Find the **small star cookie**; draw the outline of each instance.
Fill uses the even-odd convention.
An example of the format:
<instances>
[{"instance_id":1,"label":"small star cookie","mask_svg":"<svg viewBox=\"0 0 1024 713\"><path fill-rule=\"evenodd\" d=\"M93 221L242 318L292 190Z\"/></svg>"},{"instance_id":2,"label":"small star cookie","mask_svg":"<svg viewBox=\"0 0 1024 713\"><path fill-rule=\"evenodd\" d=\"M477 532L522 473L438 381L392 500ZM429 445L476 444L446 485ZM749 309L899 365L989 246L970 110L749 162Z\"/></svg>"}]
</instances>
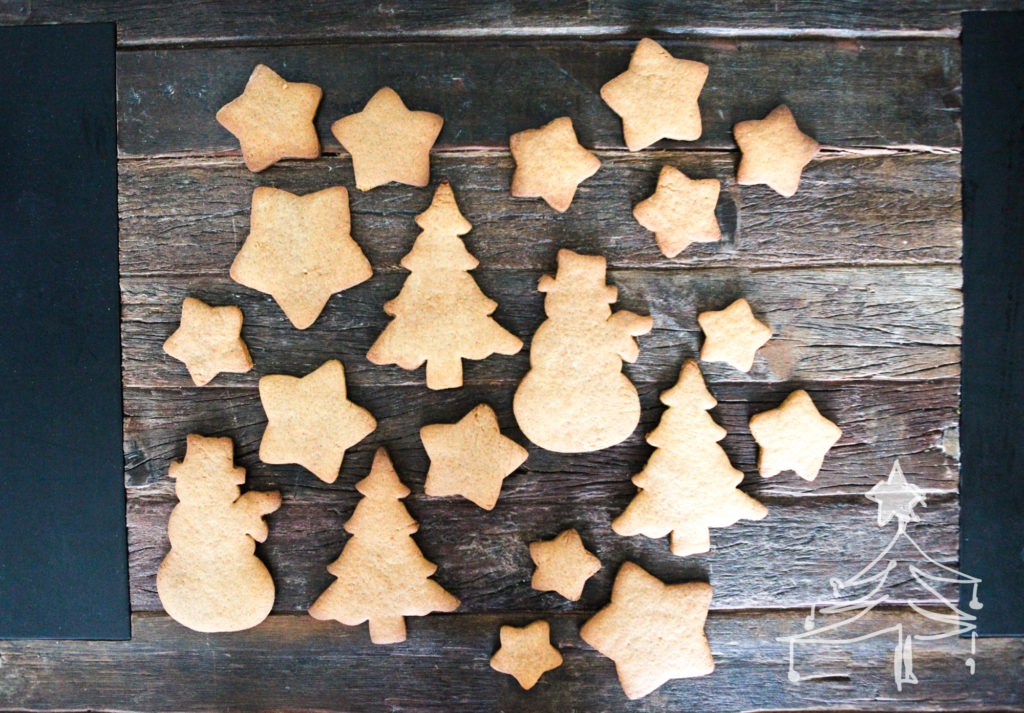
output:
<instances>
[{"instance_id":1,"label":"small star cookie","mask_svg":"<svg viewBox=\"0 0 1024 713\"><path fill-rule=\"evenodd\" d=\"M698 315L698 322L705 335L705 341L701 350L700 357L703 361L728 363L740 371L747 372L751 369L757 350L770 340L772 334L771 329L754 317L748 302L742 298L737 300L724 310L703 312Z\"/></svg>"},{"instance_id":2,"label":"small star cookie","mask_svg":"<svg viewBox=\"0 0 1024 713\"><path fill-rule=\"evenodd\" d=\"M429 153L439 134L444 122L441 116L429 112L409 110L396 92L385 86L372 97L361 112L341 118L332 125L331 132L352 157L356 186L359 190L366 191L393 181L417 187L427 186L429 182Z\"/></svg>"},{"instance_id":3,"label":"small star cookie","mask_svg":"<svg viewBox=\"0 0 1024 713\"><path fill-rule=\"evenodd\" d=\"M654 233L657 244L666 257L673 258L694 242L715 242L721 240L721 232L715 213L720 190L720 182L715 179L692 180L680 171L670 166L664 166L660 173L655 193L634 207L633 214L638 223Z\"/></svg>"},{"instance_id":4,"label":"small star cookie","mask_svg":"<svg viewBox=\"0 0 1024 713\"><path fill-rule=\"evenodd\" d=\"M702 131L701 117L697 101L709 72L708 64L675 58L656 42L644 37L635 48L627 70L604 85L600 92L602 99L622 118L624 138L628 149L634 151L642 149L664 138L691 141L698 139Z\"/></svg>"},{"instance_id":5,"label":"small star cookie","mask_svg":"<svg viewBox=\"0 0 1024 713\"><path fill-rule=\"evenodd\" d=\"M262 186L255 189L252 200L250 233L230 268L230 277L241 285L272 295L296 329L304 329L313 324L332 295L369 279L373 273L370 263L350 235L350 217L347 190L339 186L300 196L274 188Z\"/></svg>"},{"instance_id":6,"label":"small star cookie","mask_svg":"<svg viewBox=\"0 0 1024 713\"><path fill-rule=\"evenodd\" d=\"M534 542L529 545L531 558L536 565L531 584L532 588L539 591L554 591L569 600L576 601L580 599L586 581L601 568L600 560L585 548L576 529L568 529L552 540Z\"/></svg>"},{"instance_id":7,"label":"small star cookie","mask_svg":"<svg viewBox=\"0 0 1024 713\"><path fill-rule=\"evenodd\" d=\"M284 375L267 375L259 380L259 394L268 422L260 443L259 456L267 464L300 464L327 484L337 480L345 451L376 429L376 421L368 411L348 400L343 366L338 360L329 360L314 371L301 378Z\"/></svg>"},{"instance_id":8,"label":"small star cookie","mask_svg":"<svg viewBox=\"0 0 1024 713\"><path fill-rule=\"evenodd\" d=\"M793 470L800 477L811 482L816 478L827 453L842 435L842 430L835 424L821 415L807 392L803 390L797 390L790 394L778 408L757 414L750 419L750 432L761 448L758 463L759 472L762 477L771 477L785 470Z\"/></svg>"},{"instance_id":9,"label":"small star cookie","mask_svg":"<svg viewBox=\"0 0 1024 713\"><path fill-rule=\"evenodd\" d=\"M254 68L242 95L220 108L216 116L218 122L239 139L243 158L250 171L260 172L283 158L314 159L320 156L320 145L313 119L322 96L322 90L314 84L288 82L267 66L260 64Z\"/></svg>"},{"instance_id":10,"label":"small star cookie","mask_svg":"<svg viewBox=\"0 0 1024 713\"><path fill-rule=\"evenodd\" d=\"M594 174L600 167L600 159L579 144L570 117L560 117L537 129L526 130L510 136L511 152L516 163L510 194L515 197L541 197L558 212L565 212L569 207L580 183Z\"/></svg>"},{"instance_id":11,"label":"small star cookie","mask_svg":"<svg viewBox=\"0 0 1024 713\"><path fill-rule=\"evenodd\" d=\"M499 496L503 480L525 462L528 454L525 448L500 433L500 428L493 408L481 403L455 424L435 424L424 426L419 433L430 462L423 491L429 496L461 495L485 510L493 510Z\"/></svg>"},{"instance_id":12,"label":"small star cookie","mask_svg":"<svg viewBox=\"0 0 1024 713\"><path fill-rule=\"evenodd\" d=\"M252 369L253 363L245 343L240 336L243 319L241 310L234 306L212 307L197 299L189 297L183 301L179 328L163 344L164 352L184 363L193 381L198 386L205 385L221 372L244 373Z\"/></svg>"},{"instance_id":13,"label":"small star cookie","mask_svg":"<svg viewBox=\"0 0 1024 713\"><path fill-rule=\"evenodd\" d=\"M671 679L703 676L713 672L714 662L704 631L704 626L712 595L712 586L701 582L666 585L634 563L627 562L622 565L615 579L610 603L585 623L580 633L584 641L615 662L619 679L627 698L636 699L646 696Z\"/></svg>"},{"instance_id":14,"label":"small star cookie","mask_svg":"<svg viewBox=\"0 0 1024 713\"><path fill-rule=\"evenodd\" d=\"M803 169L819 151L819 143L800 131L790 110L784 104L772 110L763 120L751 120L738 123L733 128L734 136L742 152L742 156L737 173L737 184L742 185L766 184L784 197L790 197L797 191Z\"/></svg>"},{"instance_id":15,"label":"small star cookie","mask_svg":"<svg viewBox=\"0 0 1024 713\"><path fill-rule=\"evenodd\" d=\"M562 664L562 657L558 651L550 642L550 628L546 621L538 620L524 627L502 626L500 632L501 646L491 659L490 664L493 669L514 676L524 690L530 690L545 672L555 669Z\"/></svg>"}]
</instances>

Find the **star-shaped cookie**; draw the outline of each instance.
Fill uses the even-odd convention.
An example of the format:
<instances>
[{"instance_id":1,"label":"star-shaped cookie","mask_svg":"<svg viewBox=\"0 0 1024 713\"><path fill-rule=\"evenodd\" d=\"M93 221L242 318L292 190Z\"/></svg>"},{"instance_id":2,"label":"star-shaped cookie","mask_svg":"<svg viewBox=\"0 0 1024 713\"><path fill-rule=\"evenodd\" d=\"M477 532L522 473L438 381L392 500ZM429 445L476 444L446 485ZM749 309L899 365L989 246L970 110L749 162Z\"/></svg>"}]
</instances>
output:
<instances>
[{"instance_id":1,"label":"star-shaped cookie","mask_svg":"<svg viewBox=\"0 0 1024 713\"><path fill-rule=\"evenodd\" d=\"M492 510L497 502L504 478L516 470L527 459L527 450L502 434L493 408L481 403L455 424L435 424L424 426L419 433L430 460L424 491L428 496L461 495L485 510Z\"/></svg>"},{"instance_id":2,"label":"star-shaped cookie","mask_svg":"<svg viewBox=\"0 0 1024 713\"><path fill-rule=\"evenodd\" d=\"M622 119L625 142L630 151L640 150L664 138L691 141L698 139L702 131L701 118L697 100L710 70L705 63L675 58L658 43L644 37L635 48L627 71L606 83L600 90L601 97Z\"/></svg>"},{"instance_id":3,"label":"star-shaped cookie","mask_svg":"<svg viewBox=\"0 0 1024 713\"><path fill-rule=\"evenodd\" d=\"M546 621L538 620L524 627L502 626L500 632L501 646L491 659L490 664L493 669L514 676L523 689L530 690L544 673L562 665L562 657L558 651L550 642L550 628Z\"/></svg>"},{"instance_id":4,"label":"star-shaped cookie","mask_svg":"<svg viewBox=\"0 0 1024 713\"><path fill-rule=\"evenodd\" d=\"M711 585L699 582L666 585L634 563L627 562L622 565L615 579L610 603L585 623L580 632L584 641L615 662L619 680L628 698L633 699L644 697L671 679L701 676L711 673L715 666L704 631L704 626L712 595Z\"/></svg>"},{"instance_id":5,"label":"star-shaped cookie","mask_svg":"<svg viewBox=\"0 0 1024 713\"><path fill-rule=\"evenodd\" d=\"M334 187L301 196L274 188L262 186L255 189L252 199L250 233L229 269L232 279L250 288L272 295L296 329L305 329L314 323L331 295L367 280L372 274L370 263L350 235L350 217L347 190L343 187Z\"/></svg>"},{"instance_id":6,"label":"star-shaped cookie","mask_svg":"<svg viewBox=\"0 0 1024 713\"><path fill-rule=\"evenodd\" d=\"M212 307L197 299L189 297L183 301L179 328L163 344L164 352L184 363L194 383L198 386L205 385L221 372L240 373L248 372L253 365L248 349L240 335L243 319L241 310L234 306Z\"/></svg>"},{"instance_id":7,"label":"star-shaped cookie","mask_svg":"<svg viewBox=\"0 0 1024 713\"><path fill-rule=\"evenodd\" d=\"M771 328L755 318L747 300L740 298L723 310L702 312L698 316L698 322L705 335L705 340L700 354L701 360L709 362L726 362L742 372L749 372L753 364L755 354L772 336Z\"/></svg>"},{"instance_id":8,"label":"star-shaped cookie","mask_svg":"<svg viewBox=\"0 0 1024 713\"><path fill-rule=\"evenodd\" d=\"M417 187L426 186L429 182L429 153L442 128L443 118L439 115L424 111L410 111L395 91L385 86L372 97L361 112L341 118L332 125L331 132L352 157L356 186L359 190L366 191L393 181Z\"/></svg>"},{"instance_id":9,"label":"star-shaped cookie","mask_svg":"<svg viewBox=\"0 0 1024 713\"><path fill-rule=\"evenodd\" d=\"M510 136L510 147L516 166L512 182L511 195L515 197L541 197L558 212L564 212L569 208L579 184L594 174L600 167L600 159L579 144L570 117L562 117L552 121L540 128L523 131Z\"/></svg>"},{"instance_id":10,"label":"star-shaped cookie","mask_svg":"<svg viewBox=\"0 0 1024 713\"><path fill-rule=\"evenodd\" d=\"M802 478L811 482L816 478L827 453L842 435L842 430L835 424L820 414L808 393L802 389L790 394L778 408L757 414L750 419L750 432L760 447L758 463L759 472L762 477L771 477L785 470L793 470Z\"/></svg>"},{"instance_id":11,"label":"star-shaped cookie","mask_svg":"<svg viewBox=\"0 0 1024 713\"><path fill-rule=\"evenodd\" d=\"M216 115L218 122L239 139L243 158L250 171L259 172L284 158L314 159L320 155L320 145L313 119L322 96L321 88L312 84L288 82L267 66L260 64L255 67L242 94L221 108Z\"/></svg>"},{"instance_id":12,"label":"star-shaped cookie","mask_svg":"<svg viewBox=\"0 0 1024 713\"><path fill-rule=\"evenodd\" d=\"M694 242L713 242L721 240L721 232L715 213L720 190L720 182L715 179L691 179L680 171L670 166L664 166L660 173L655 193L634 207L633 215L642 226L655 233L656 242L664 255L672 259Z\"/></svg>"},{"instance_id":13,"label":"star-shaped cookie","mask_svg":"<svg viewBox=\"0 0 1024 713\"><path fill-rule=\"evenodd\" d=\"M803 169L819 151L819 143L800 131L790 110L784 104L772 110L763 120L742 121L734 126L733 133L742 154L737 174L737 184L742 185L766 184L785 198L794 195L798 188Z\"/></svg>"},{"instance_id":14,"label":"star-shaped cookie","mask_svg":"<svg viewBox=\"0 0 1024 713\"><path fill-rule=\"evenodd\" d=\"M269 421L260 444L259 457L267 464L300 464L327 484L337 480L345 451L376 429L376 421L369 412L348 400L343 366L338 360L330 360L306 376L300 378L284 375L268 375L259 380L260 399Z\"/></svg>"},{"instance_id":15,"label":"star-shaped cookie","mask_svg":"<svg viewBox=\"0 0 1024 713\"><path fill-rule=\"evenodd\" d=\"M532 588L539 591L554 591L572 601L577 601L581 597L586 581L601 568L600 560L586 549L576 529L568 529L552 540L533 542L529 547L531 557L536 565L531 584Z\"/></svg>"}]
</instances>

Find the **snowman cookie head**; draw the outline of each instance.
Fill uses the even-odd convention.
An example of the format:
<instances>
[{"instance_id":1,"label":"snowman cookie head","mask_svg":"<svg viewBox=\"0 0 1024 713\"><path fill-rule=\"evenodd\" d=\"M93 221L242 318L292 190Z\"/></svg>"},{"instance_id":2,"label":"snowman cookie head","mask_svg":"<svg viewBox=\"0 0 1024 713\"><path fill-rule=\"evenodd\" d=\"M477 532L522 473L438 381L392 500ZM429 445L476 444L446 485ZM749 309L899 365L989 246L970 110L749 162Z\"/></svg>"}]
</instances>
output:
<instances>
[{"instance_id":1,"label":"snowman cookie head","mask_svg":"<svg viewBox=\"0 0 1024 713\"><path fill-rule=\"evenodd\" d=\"M606 259L601 256L580 255L565 248L558 251L558 267L556 276L544 275L538 283L538 290L545 293L545 311L549 317L570 316L574 319L584 318L607 319L611 314L611 304L617 300L617 287L606 284Z\"/></svg>"},{"instance_id":2,"label":"snowman cookie head","mask_svg":"<svg viewBox=\"0 0 1024 713\"><path fill-rule=\"evenodd\" d=\"M207 438L194 434L189 434L187 441L186 455L183 461L171 463L168 474L176 480L175 490L179 500L184 503L197 504L216 502L232 502L239 497L239 485L245 482L245 468L234 466L233 459L233 448L230 438Z\"/></svg>"}]
</instances>

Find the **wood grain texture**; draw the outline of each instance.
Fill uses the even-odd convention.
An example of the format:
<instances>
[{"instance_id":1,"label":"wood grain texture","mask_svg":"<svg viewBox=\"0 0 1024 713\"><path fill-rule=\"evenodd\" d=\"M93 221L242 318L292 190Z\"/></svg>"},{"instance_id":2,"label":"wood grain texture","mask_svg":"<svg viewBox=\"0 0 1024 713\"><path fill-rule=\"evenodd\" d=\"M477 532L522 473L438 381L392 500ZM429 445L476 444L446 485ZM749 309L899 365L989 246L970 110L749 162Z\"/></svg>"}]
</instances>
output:
<instances>
[{"instance_id":1,"label":"wood grain texture","mask_svg":"<svg viewBox=\"0 0 1024 713\"><path fill-rule=\"evenodd\" d=\"M958 263L961 250L960 157L923 154L861 157L825 154L805 169L799 193L785 200L763 186L741 188L734 183L735 156L729 153L651 151L633 155L601 151L602 169L580 187L569 212L554 213L542 201L512 198L509 192L514 162L505 152L438 153L432 158L434 182L449 178L462 211L475 227L463 240L486 269L547 269L558 247L582 248L606 256L610 267L680 268L730 266L754 268L840 265ZM259 175L250 173L237 158L121 161L119 198L122 275L186 274L223 276L248 233L251 194L258 185L270 185L303 195L333 185L353 186L351 160L346 155L312 162L288 162ZM717 212L724 239L716 244L694 244L675 260L665 259L650 233L633 219L632 206L654 193L660 167L672 164L691 177L717 177L723 184ZM399 262L420 232L414 218L428 206L432 191L392 185L367 193L349 189L353 234L378 272L400 270Z\"/></svg>"},{"instance_id":2,"label":"wood grain texture","mask_svg":"<svg viewBox=\"0 0 1024 713\"><path fill-rule=\"evenodd\" d=\"M583 146L623 149L620 119L598 96L601 85L626 69L635 42L408 43L160 50L121 53L118 58L119 146L122 156L238 154L238 141L214 120L216 110L239 94L256 63L266 63L292 81L314 82L325 89L316 124L326 151L341 150L328 128L337 118L360 110L380 86L391 85L411 107L441 114L446 120L437 144L438 149L507 147L510 134L569 114ZM695 143L667 142L663 145L690 148L734 148L731 128L737 121L761 117L780 102L790 105L802 129L824 144L851 147L925 146L956 149L960 144L959 44L951 39L886 41L762 40L666 40L665 47L675 55L708 63L712 70L701 96L704 133Z\"/></svg>"}]
</instances>

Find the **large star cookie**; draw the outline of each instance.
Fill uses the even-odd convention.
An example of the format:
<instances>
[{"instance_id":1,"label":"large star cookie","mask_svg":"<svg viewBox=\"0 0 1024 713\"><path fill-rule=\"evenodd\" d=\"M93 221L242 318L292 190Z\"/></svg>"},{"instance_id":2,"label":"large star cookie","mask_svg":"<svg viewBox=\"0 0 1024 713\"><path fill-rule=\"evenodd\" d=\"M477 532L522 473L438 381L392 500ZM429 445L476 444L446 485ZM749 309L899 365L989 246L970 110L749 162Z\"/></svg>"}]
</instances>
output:
<instances>
[{"instance_id":1,"label":"large star cookie","mask_svg":"<svg viewBox=\"0 0 1024 713\"><path fill-rule=\"evenodd\" d=\"M429 153L442 128L443 117L429 112L409 110L395 91L385 86L372 97L361 112L341 118L332 125L332 133L352 157L356 185L359 190L366 191L393 181L418 187L426 186L429 182Z\"/></svg>"},{"instance_id":2,"label":"large star cookie","mask_svg":"<svg viewBox=\"0 0 1024 713\"><path fill-rule=\"evenodd\" d=\"M531 557L536 565L531 584L532 588L539 591L554 591L573 602L579 600L587 580L601 568L600 560L586 549L576 529L568 529L552 540L533 542L529 547Z\"/></svg>"},{"instance_id":3,"label":"large star cookie","mask_svg":"<svg viewBox=\"0 0 1024 713\"><path fill-rule=\"evenodd\" d=\"M570 117L561 117L537 129L526 130L510 136L510 147L516 165L510 194L516 197L541 197L558 212L564 212L569 208L579 184L594 174L600 168L600 159L579 144Z\"/></svg>"},{"instance_id":4,"label":"large star cookie","mask_svg":"<svg viewBox=\"0 0 1024 713\"><path fill-rule=\"evenodd\" d=\"M192 379L197 386L205 385L221 372L244 373L252 369L253 363L245 343L240 336L243 318L241 310L234 306L212 307L197 299L189 297L183 301L180 326L163 344L164 352L184 363Z\"/></svg>"},{"instance_id":5,"label":"large star cookie","mask_svg":"<svg viewBox=\"0 0 1024 713\"><path fill-rule=\"evenodd\" d=\"M699 582L667 585L631 562L622 565L615 579L610 603L585 623L580 633L584 641L615 662L621 686L629 699L643 698L671 679L701 676L711 673L715 666L704 631L704 625L712 596L711 585Z\"/></svg>"},{"instance_id":6,"label":"large star cookie","mask_svg":"<svg viewBox=\"0 0 1024 713\"><path fill-rule=\"evenodd\" d=\"M664 166L660 173L655 193L634 207L633 215L642 226L655 233L656 242L666 257L673 258L694 242L713 242L721 240L721 232L715 213L720 190L720 182L715 179L693 180L672 166Z\"/></svg>"},{"instance_id":7,"label":"large star cookie","mask_svg":"<svg viewBox=\"0 0 1024 713\"><path fill-rule=\"evenodd\" d=\"M842 430L835 424L820 414L808 393L802 389L790 394L778 408L757 414L750 419L750 432L761 448L758 463L759 472L762 477L770 477L786 470L793 470L802 478L811 482L816 478L827 453L842 435Z\"/></svg>"},{"instance_id":8,"label":"large star cookie","mask_svg":"<svg viewBox=\"0 0 1024 713\"><path fill-rule=\"evenodd\" d=\"M742 185L766 184L784 197L792 196L797 191L803 169L819 151L819 143L800 131L790 110L784 104L772 110L763 120L751 120L738 123L733 128L734 136L742 152L742 156L737 174L737 184Z\"/></svg>"},{"instance_id":9,"label":"large star cookie","mask_svg":"<svg viewBox=\"0 0 1024 713\"><path fill-rule=\"evenodd\" d=\"M300 464L327 484L337 480L345 451L376 429L376 421L369 412L348 400L343 366L338 360L330 360L306 376L300 378L284 375L268 375L259 380L260 399L268 420L260 445L259 456L263 462L271 464Z\"/></svg>"},{"instance_id":10,"label":"large star cookie","mask_svg":"<svg viewBox=\"0 0 1024 713\"><path fill-rule=\"evenodd\" d=\"M237 282L253 289L272 295L295 327L305 329L316 320L331 295L367 280L372 274L370 263L350 235L350 219L347 190L343 187L333 187L302 196L274 188L260 186L254 190L252 201L250 233L230 268L230 276Z\"/></svg>"},{"instance_id":11,"label":"large star cookie","mask_svg":"<svg viewBox=\"0 0 1024 713\"><path fill-rule=\"evenodd\" d=\"M503 480L526 461L527 450L514 441L502 435L493 408L481 403L455 424L435 424L424 426L420 432L422 442L430 460L430 464L423 491L429 496L461 495L485 510L493 509L499 496Z\"/></svg>"},{"instance_id":12,"label":"large star cookie","mask_svg":"<svg viewBox=\"0 0 1024 713\"><path fill-rule=\"evenodd\" d=\"M724 310L703 312L698 315L698 322L705 335L705 339L700 356L703 361L728 363L740 371L747 372L751 369L757 350L771 339L772 333L768 326L756 319L747 301L741 298L735 301Z\"/></svg>"},{"instance_id":13,"label":"large star cookie","mask_svg":"<svg viewBox=\"0 0 1024 713\"><path fill-rule=\"evenodd\" d=\"M562 657L556 648L550 644L550 628L546 621L538 620L524 627L502 626L500 632L501 646L491 659L490 664L493 669L514 676L523 689L530 690L544 673L562 665Z\"/></svg>"},{"instance_id":14,"label":"large star cookie","mask_svg":"<svg viewBox=\"0 0 1024 713\"><path fill-rule=\"evenodd\" d=\"M664 138L689 141L698 140L702 131L701 118L697 100L707 78L709 69L705 63L675 58L655 41L644 37L638 44L631 58L628 70L606 83L601 89L601 97L622 119L625 142L630 151L640 150Z\"/></svg>"},{"instance_id":15,"label":"large star cookie","mask_svg":"<svg viewBox=\"0 0 1024 713\"><path fill-rule=\"evenodd\" d=\"M216 115L218 122L239 139L243 158L250 171L259 172L284 158L314 159L320 155L320 144L313 121L323 91L314 84L287 82L267 66L260 64L255 67L242 94L221 108Z\"/></svg>"}]
</instances>

